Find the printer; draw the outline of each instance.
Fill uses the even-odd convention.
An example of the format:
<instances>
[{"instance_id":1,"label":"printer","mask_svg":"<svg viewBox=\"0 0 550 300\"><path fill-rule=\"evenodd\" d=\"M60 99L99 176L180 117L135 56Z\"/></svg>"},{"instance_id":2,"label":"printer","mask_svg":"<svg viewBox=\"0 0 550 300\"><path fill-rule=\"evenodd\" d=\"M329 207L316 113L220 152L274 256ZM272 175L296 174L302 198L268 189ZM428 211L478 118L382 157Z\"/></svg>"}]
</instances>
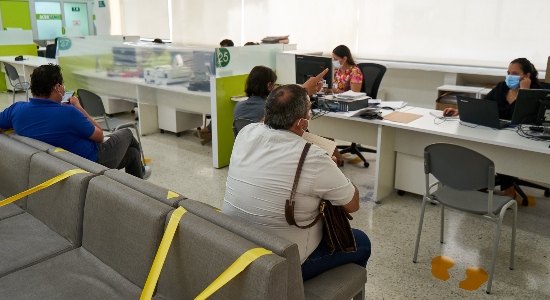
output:
<instances>
[{"instance_id":1,"label":"printer","mask_svg":"<svg viewBox=\"0 0 550 300\"><path fill-rule=\"evenodd\" d=\"M189 81L192 74L191 68L182 66L175 67L167 65L163 65L155 68L144 68L144 77L146 82L151 84L162 85L167 85L178 84L183 83Z\"/></svg>"}]
</instances>

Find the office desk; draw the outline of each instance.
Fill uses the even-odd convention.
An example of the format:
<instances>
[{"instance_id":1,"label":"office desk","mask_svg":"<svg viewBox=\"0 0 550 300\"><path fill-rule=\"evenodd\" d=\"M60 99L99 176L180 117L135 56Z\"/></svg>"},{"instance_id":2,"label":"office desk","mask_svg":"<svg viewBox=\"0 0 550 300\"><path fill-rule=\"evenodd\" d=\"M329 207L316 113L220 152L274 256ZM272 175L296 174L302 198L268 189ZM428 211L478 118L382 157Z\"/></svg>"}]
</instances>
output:
<instances>
[{"instance_id":1,"label":"office desk","mask_svg":"<svg viewBox=\"0 0 550 300\"><path fill-rule=\"evenodd\" d=\"M188 91L186 87L179 85L174 85L170 86L149 84L145 83L144 79L133 77L129 78L117 77L108 77L105 71L96 72L95 70L72 72L79 77L85 87L95 93L126 99L132 100L138 103L139 120L140 134L145 135L157 132L160 130L167 130L176 133L202 125L202 114L210 114L210 92L198 92Z\"/></svg>"},{"instance_id":2,"label":"office desk","mask_svg":"<svg viewBox=\"0 0 550 300\"><path fill-rule=\"evenodd\" d=\"M496 130L485 127L472 128L462 125L456 120L450 120L438 125L434 124L434 117L429 115L430 109L405 107L406 112L420 114L421 118L407 124L398 123L385 120L365 120L358 118L348 118L332 113L310 122L309 131L338 139L357 142L377 147L377 153L374 200L378 201L389 194L393 188L422 195L425 191L423 164L423 151L426 146L438 142L454 143L472 149L481 153L494 161L497 172L516 176L529 180L550 183L550 149L547 142L534 141L521 137L513 130Z\"/></svg>"},{"instance_id":3,"label":"office desk","mask_svg":"<svg viewBox=\"0 0 550 300\"><path fill-rule=\"evenodd\" d=\"M0 62L5 62L10 64L16 68L19 75L24 77L26 82L30 82L30 76L35 68L39 66L51 63L53 64L57 64L56 59L51 59L43 57L24 55L24 61L15 61L15 56L0 56ZM9 83L9 82L6 76L6 82ZM4 72L4 68L2 66L2 72Z\"/></svg>"}]
</instances>

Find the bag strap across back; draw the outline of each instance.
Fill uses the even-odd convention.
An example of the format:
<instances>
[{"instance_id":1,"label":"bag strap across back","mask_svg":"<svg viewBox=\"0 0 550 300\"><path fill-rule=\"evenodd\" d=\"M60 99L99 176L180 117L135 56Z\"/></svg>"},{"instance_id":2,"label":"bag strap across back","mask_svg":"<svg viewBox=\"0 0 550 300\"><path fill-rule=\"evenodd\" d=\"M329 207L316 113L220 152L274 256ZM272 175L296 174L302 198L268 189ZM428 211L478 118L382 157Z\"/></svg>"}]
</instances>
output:
<instances>
[{"instance_id":1,"label":"bag strap across back","mask_svg":"<svg viewBox=\"0 0 550 300\"><path fill-rule=\"evenodd\" d=\"M306 229L311 227L315 225L323 216L322 211L318 214L314 220L310 224L303 226L297 225L294 215L294 199L297 187L303 166L306 157L309 150L311 146L311 143L306 143L303 150L299 161L294 180L291 193L290 198L286 200L285 209L285 216L286 220L289 225L293 225L297 227L302 229Z\"/></svg>"}]
</instances>

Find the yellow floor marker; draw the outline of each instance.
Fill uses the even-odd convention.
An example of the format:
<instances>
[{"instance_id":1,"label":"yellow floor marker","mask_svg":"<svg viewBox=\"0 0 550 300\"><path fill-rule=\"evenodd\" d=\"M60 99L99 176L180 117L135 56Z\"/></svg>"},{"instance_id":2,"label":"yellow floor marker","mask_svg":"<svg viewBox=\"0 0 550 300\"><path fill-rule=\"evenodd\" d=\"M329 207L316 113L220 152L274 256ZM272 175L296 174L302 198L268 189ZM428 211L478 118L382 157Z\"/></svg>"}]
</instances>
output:
<instances>
[{"instance_id":1,"label":"yellow floor marker","mask_svg":"<svg viewBox=\"0 0 550 300\"><path fill-rule=\"evenodd\" d=\"M150 163L151 162L151 158L146 158L144 159L145 163Z\"/></svg>"},{"instance_id":2,"label":"yellow floor marker","mask_svg":"<svg viewBox=\"0 0 550 300\"><path fill-rule=\"evenodd\" d=\"M535 206L536 204L536 202L535 198L531 195L526 194L528 202L528 205L526 206ZM518 204L519 205L521 206L523 202L522 196L517 193L516 192L516 197Z\"/></svg>"},{"instance_id":3,"label":"yellow floor marker","mask_svg":"<svg viewBox=\"0 0 550 300\"><path fill-rule=\"evenodd\" d=\"M459 283L459 287L465 290L472 291L479 289L481 285L487 281L488 279L488 275L486 271L481 268L477 267L471 267L466 270L466 279L462 281Z\"/></svg>"},{"instance_id":4,"label":"yellow floor marker","mask_svg":"<svg viewBox=\"0 0 550 300\"><path fill-rule=\"evenodd\" d=\"M354 159L347 161L347 163L352 164L358 164L362 162L361 158L357 156L357 157L354 158Z\"/></svg>"},{"instance_id":5,"label":"yellow floor marker","mask_svg":"<svg viewBox=\"0 0 550 300\"><path fill-rule=\"evenodd\" d=\"M450 277L448 270L454 266L455 264L454 260L450 257L446 256L438 256L432 260L432 275L438 279L443 280L448 280Z\"/></svg>"}]
</instances>

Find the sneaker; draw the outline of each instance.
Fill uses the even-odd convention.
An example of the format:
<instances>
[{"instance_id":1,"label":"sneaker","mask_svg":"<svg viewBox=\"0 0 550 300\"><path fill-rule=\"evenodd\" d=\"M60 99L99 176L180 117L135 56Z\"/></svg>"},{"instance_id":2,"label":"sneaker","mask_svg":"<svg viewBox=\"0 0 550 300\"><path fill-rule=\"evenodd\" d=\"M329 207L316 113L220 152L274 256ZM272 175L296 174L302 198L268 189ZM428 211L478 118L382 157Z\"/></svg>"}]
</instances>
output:
<instances>
[{"instance_id":1,"label":"sneaker","mask_svg":"<svg viewBox=\"0 0 550 300\"><path fill-rule=\"evenodd\" d=\"M150 166L144 166L144 170L142 179L144 180L148 180L151 175L152 171Z\"/></svg>"}]
</instances>

